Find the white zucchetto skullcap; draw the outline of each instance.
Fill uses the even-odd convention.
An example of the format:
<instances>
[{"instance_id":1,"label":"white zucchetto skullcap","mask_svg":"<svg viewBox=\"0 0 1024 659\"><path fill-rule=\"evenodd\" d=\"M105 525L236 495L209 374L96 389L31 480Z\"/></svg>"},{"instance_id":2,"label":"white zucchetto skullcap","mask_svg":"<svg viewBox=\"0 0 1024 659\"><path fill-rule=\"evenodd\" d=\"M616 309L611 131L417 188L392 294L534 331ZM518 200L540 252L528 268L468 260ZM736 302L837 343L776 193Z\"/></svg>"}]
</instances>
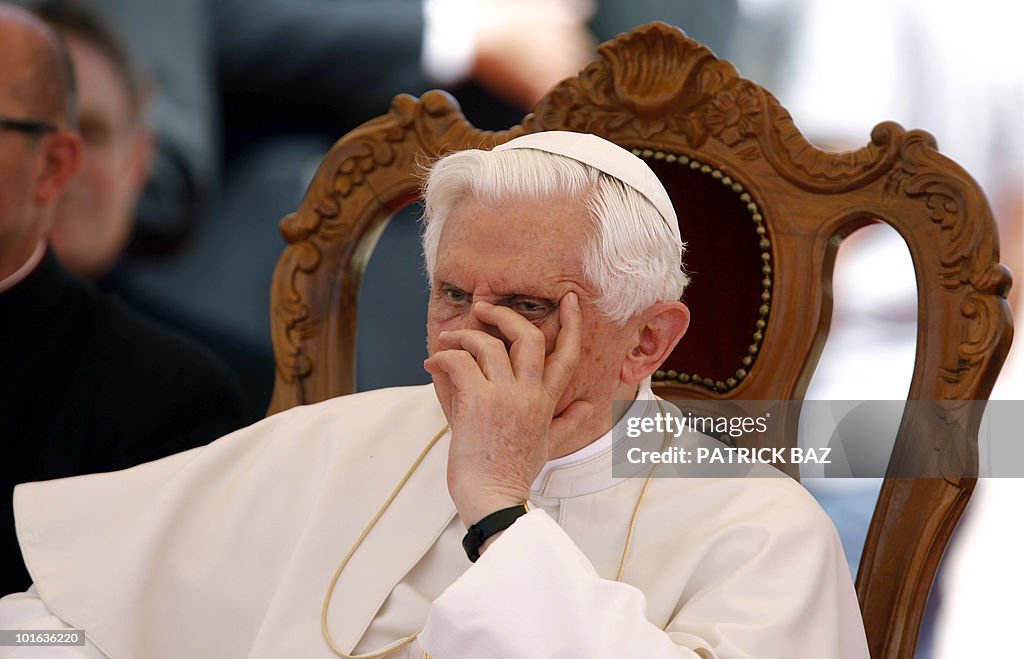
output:
<instances>
[{"instance_id":1,"label":"white zucchetto skullcap","mask_svg":"<svg viewBox=\"0 0 1024 659\"><path fill-rule=\"evenodd\" d=\"M494 147L493 151L503 151L517 149L533 149L566 157L591 166L636 190L654 206L669 226L677 240L681 241L677 217L670 199L662 183L644 161L618 145L592 134L563 131L548 131L523 135L508 142Z\"/></svg>"}]
</instances>

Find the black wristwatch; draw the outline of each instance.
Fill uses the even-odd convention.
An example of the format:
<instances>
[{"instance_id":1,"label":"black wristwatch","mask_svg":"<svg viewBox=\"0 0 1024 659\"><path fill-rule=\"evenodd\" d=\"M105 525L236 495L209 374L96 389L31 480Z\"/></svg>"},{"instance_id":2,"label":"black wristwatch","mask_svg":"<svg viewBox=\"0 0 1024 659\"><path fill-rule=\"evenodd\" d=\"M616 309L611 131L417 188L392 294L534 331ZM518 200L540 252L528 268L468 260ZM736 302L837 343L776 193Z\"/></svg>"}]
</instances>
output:
<instances>
[{"instance_id":1,"label":"black wristwatch","mask_svg":"<svg viewBox=\"0 0 1024 659\"><path fill-rule=\"evenodd\" d=\"M467 532L462 541L463 547L470 561L475 563L480 557L479 550L488 538L508 528L520 517L528 513L528 508L525 502L514 506L499 510L486 516L468 528Z\"/></svg>"}]
</instances>

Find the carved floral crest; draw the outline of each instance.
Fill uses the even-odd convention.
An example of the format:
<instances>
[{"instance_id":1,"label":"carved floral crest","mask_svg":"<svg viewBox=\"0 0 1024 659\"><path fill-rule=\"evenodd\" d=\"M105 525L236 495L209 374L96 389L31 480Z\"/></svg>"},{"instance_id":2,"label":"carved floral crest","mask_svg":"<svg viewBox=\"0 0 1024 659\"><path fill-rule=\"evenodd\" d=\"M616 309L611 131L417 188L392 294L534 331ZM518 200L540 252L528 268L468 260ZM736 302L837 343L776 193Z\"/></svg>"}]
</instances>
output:
<instances>
[{"instance_id":1,"label":"carved floral crest","mask_svg":"<svg viewBox=\"0 0 1024 659\"><path fill-rule=\"evenodd\" d=\"M679 29L662 24L652 24L603 45L599 50L602 59L589 65L578 78L564 81L544 99L526 124L527 130L541 130L549 126L599 133L620 132L624 126L644 140L666 134L684 136L692 149L700 148L710 135L721 139L730 145L760 132L759 116L761 104L756 87L741 79L731 63L719 60L704 46L685 37Z\"/></svg>"}]
</instances>

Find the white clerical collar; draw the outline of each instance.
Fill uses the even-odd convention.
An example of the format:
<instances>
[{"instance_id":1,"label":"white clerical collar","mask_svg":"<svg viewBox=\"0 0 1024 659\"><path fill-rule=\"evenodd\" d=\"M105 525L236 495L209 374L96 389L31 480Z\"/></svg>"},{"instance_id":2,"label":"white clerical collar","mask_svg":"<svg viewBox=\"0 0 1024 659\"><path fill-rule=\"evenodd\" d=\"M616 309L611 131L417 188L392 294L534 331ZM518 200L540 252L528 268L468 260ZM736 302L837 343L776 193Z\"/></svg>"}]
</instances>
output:
<instances>
[{"instance_id":1,"label":"white clerical collar","mask_svg":"<svg viewBox=\"0 0 1024 659\"><path fill-rule=\"evenodd\" d=\"M531 494L546 497L564 498L570 494L562 487L572 480L589 480L588 476L593 475L603 482L603 487L591 487L587 482L577 482L572 494L584 494L582 490L596 491L612 484L610 455L613 447L614 436L623 436L625 429L616 427L624 424L628 416L643 416L642 407L655 399L648 380L638 387L637 395L629 409L612 429L591 443L572 453L547 461L531 486Z\"/></svg>"},{"instance_id":2,"label":"white clerical collar","mask_svg":"<svg viewBox=\"0 0 1024 659\"><path fill-rule=\"evenodd\" d=\"M31 274L42 260L46 250L46 241L40 241L37 245L35 250L31 255L26 262L11 274L0 280L0 293L4 292L12 288L18 284Z\"/></svg>"}]
</instances>

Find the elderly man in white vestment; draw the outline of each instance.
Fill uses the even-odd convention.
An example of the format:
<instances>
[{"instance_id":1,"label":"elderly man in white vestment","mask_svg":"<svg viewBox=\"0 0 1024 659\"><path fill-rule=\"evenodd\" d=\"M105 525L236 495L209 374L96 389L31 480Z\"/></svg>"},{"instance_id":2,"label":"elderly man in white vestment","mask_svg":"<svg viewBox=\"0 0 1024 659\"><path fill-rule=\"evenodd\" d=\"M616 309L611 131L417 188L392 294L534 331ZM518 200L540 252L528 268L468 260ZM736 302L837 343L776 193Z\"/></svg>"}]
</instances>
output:
<instances>
[{"instance_id":1,"label":"elderly man in white vestment","mask_svg":"<svg viewBox=\"0 0 1024 659\"><path fill-rule=\"evenodd\" d=\"M642 160L595 136L553 132L524 136L491 151L459 151L436 162L426 180L424 250L432 288L428 325L430 385L352 395L283 412L204 447L120 472L18 486L15 495L18 534L34 588L0 600L0 629L84 629L87 646L61 649L70 657L286 657L581 658L867 658L863 627L838 538L829 520L797 483L773 471L758 478L650 478L647 466L630 478L612 473L613 400L634 401L628 413L664 403L653 398L648 380L688 327L678 223L666 192ZM8 646L0 656L23 656Z\"/></svg>"}]
</instances>

